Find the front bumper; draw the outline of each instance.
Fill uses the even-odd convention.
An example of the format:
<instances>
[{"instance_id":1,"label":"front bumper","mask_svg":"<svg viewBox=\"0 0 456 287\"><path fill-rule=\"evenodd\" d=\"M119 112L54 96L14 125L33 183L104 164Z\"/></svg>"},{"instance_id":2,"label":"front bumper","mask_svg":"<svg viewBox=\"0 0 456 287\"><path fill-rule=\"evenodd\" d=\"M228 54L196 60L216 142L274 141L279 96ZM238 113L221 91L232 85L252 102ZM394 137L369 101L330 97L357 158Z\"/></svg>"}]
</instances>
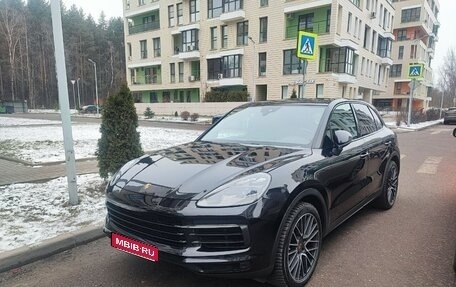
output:
<instances>
[{"instance_id":1,"label":"front bumper","mask_svg":"<svg viewBox=\"0 0 456 287\"><path fill-rule=\"evenodd\" d=\"M258 203L251 206L231 208L218 208L202 209L205 214L195 215L195 207L188 207L178 212L169 212L142 209L107 200L108 211L104 231L109 236L114 232L152 245L158 248L160 261L165 261L182 266L190 270L201 274L218 275L233 277L264 277L273 270L273 248L276 236L275 223L274 217L269 214L268 219L261 219L264 214L257 217L251 212L257 207Z\"/></svg>"}]
</instances>

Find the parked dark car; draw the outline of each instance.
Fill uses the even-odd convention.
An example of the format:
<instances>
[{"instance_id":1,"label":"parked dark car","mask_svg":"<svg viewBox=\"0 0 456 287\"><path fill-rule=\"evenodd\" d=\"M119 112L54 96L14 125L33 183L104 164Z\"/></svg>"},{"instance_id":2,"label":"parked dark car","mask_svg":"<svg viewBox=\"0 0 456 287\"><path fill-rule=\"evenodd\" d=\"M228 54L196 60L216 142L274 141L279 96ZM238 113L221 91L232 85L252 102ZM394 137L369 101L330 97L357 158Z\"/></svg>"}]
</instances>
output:
<instances>
[{"instance_id":1,"label":"parked dark car","mask_svg":"<svg viewBox=\"0 0 456 287\"><path fill-rule=\"evenodd\" d=\"M92 114L96 114L97 112L97 106L95 105L87 105L82 107L80 112L85 114L89 113ZM99 106L98 110L99 110L100 114L101 113L102 107Z\"/></svg>"},{"instance_id":2,"label":"parked dark car","mask_svg":"<svg viewBox=\"0 0 456 287\"><path fill-rule=\"evenodd\" d=\"M365 102L344 100L296 100L247 104L230 111L193 142L154 152L129 162L114 175L107 187L107 215L104 232L111 237L111 245L119 249L149 259L175 263L201 274L237 277L264 278L276 286L303 286L310 278L316 267L322 246L322 238L371 201L381 209L390 209L396 201L400 160L396 136L384 123L375 108Z\"/></svg>"},{"instance_id":3,"label":"parked dark car","mask_svg":"<svg viewBox=\"0 0 456 287\"><path fill-rule=\"evenodd\" d=\"M456 108L452 108L454 109L449 109L449 110L445 112L444 117L444 124L456 123Z\"/></svg>"}]
</instances>

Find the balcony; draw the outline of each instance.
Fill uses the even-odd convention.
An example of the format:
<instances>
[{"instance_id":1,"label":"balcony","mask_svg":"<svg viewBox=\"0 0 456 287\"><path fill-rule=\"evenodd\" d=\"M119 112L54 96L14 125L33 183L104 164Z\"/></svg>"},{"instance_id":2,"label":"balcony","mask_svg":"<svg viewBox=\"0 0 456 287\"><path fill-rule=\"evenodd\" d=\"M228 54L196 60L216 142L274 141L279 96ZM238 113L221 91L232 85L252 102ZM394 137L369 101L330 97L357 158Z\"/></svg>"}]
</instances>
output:
<instances>
[{"instance_id":1,"label":"balcony","mask_svg":"<svg viewBox=\"0 0 456 287\"><path fill-rule=\"evenodd\" d=\"M381 65L388 66L392 66L393 64L393 60L391 58L387 57L382 57L381 60Z\"/></svg>"},{"instance_id":2,"label":"balcony","mask_svg":"<svg viewBox=\"0 0 456 287\"><path fill-rule=\"evenodd\" d=\"M326 20L319 21L315 22L309 22L308 21L306 25L301 25L302 27L298 24L298 20L294 18L296 18L296 16L290 17L292 16L287 16L286 38L289 39L293 38L297 38L298 34L299 31L303 31L320 35L325 34L329 34L330 30L330 23Z\"/></svg>"},{"instance_id":3,"label":"balcony","mask_svg":"<svg viewBox=\"0 0 456 287\"><path fill-rule=\"evenodd\" d=\"M129 33L130 35L144 32L153 30L157 30L160 29L160 22L158 21L154 22L151 22L143 24L131 26L129 26Z\"/></svg>"},{"instance_id":4,"label":"balcony","mask_svg":"<svg viewBox=\"0 0 456 287\"><path fill-rule=\"evenodd\" d=\"M337 82L345 84L356 84L357 82L357 80L355 76L348 74L343 73L341 74L333 74Z\"/></svg>"},{"instance_id":5,"label":"balcony","mask_svg":"<svg viewBox=\"0 0 456 287\"><path fill-rule=\"evenodd\" d=\"M197 41L196 43L191 43L182 45L181 49L178 54L179 59L185 60L200 59L200 53Z\"/></svg>"},{"instance_id":6,"label":"balcony","mask_svg":"<svg viewBox=\"0 0 456 287\"><path fill-rule=\"evenodd\" d=\"M130 9L125 10L124 16L126 17L124 18L131 18L140 15L144 14L149 13L152 11L157 11L161 8L160 7L159 1L152 1L152 3L151 4L147 4L136 7L130 7Z\"/></svg>"},{"instance_id":7,"label":"balcony","mask_svg":"<svg viewBox=\"0 0 456 287\"><path fill-rule=\"evenodd\" d=\"M296 3L293 3L293 1L290 1L290 4L287 4L287 7L285 7L283 12L286 14L300 11L305 10L322 7L323 6L329 6L331 5L333 1L331 0L319 0L315 1L305 1L308 3L302 3L302 1L296 1Z\"/></svg>"},{"instance_id":8,"label":"balcony","mask_svg":"<svg viewBox=\"0 0 456 287\"><path fill-rule=\"evenodd\" d=\"M220 16L220 21L224 22L225 23L233 22L243 20L245 19L245 11L243 10L235 10L237 11L233 11L222 13Z\"/></svg>"}]
</instances>

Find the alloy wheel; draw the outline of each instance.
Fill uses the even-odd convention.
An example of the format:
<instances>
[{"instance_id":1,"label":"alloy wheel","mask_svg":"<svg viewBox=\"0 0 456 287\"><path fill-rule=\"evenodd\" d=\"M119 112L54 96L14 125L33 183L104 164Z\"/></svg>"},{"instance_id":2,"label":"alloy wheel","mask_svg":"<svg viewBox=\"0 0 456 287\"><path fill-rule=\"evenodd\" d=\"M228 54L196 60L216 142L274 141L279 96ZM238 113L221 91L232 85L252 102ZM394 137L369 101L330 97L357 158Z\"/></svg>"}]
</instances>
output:
<instances>
[{"instance_id":1,"label":"alloy wheel","mask_svg":"<svg viewBox=\"0 0 456 287\"><path fill-rule=\"evenodd\" d=\"M307 280L309 275L311 274L316 264L318 258L320 245L320 230L318 222L315 216L310 213L305 213L297 220L292 229L291 235L289 239L288 248L286 257L289 275L292 277L295 282L303 282Z\"/></svg>"},{"instance_id":2,"label":"alloy wheel","mask_svg":"<svg viewBox=\"0 0 456 287\"><path fill-rule=\"evenodd\" d=\"M389 171L387 183L387 198L389 205L393 205L396 199L398 187L398 173L396 165L393 165L390 169Z\"/></svg>"}]
</instances>

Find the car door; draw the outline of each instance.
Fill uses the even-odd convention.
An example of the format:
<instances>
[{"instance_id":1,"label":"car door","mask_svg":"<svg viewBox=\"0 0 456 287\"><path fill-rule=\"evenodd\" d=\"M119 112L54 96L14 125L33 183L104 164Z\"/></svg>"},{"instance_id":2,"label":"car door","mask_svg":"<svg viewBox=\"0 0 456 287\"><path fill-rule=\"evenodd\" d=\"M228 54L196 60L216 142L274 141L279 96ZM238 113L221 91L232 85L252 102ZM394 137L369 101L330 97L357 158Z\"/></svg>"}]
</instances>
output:
<instances>
[{"instance_id":1,"label":"car door","mask_svg":"<svg viewBox=\"0 0 456 287\"><path fill-rule=\"evenodd\" d=\"M351 107L349 103L344 103L335 107L330 116L325 133L322 150L325 158L322 163L325 166L315 173L316 179L324 185L328 192L329 211L330 221L334 223L339 220L343 220L344 216L363 199L362 195L365 184L367 173L367 168L366 164L367 158L367 152L364 146L364 141L359 135L354 115ZM332 135L334 130L345 130L351 133L353 137L352 142L343 148L342 152L338 155L331 154L331 149L334 145Z\"/></svg>"},{"instance_id":2,"label":"car door","mask_svg":"<svg viewBox=\"0 0 456 287\"><path fill-rule=\"evenodd\" d=\"M390 137L389 139L388 134L383 128L383 124L376 113L371 108L364 104L358 103L352 104L357 120L359 132L365 143L368 152L366 188L362 197L367 198L372 196L381 188L383 175L382 169L382 165L386 165L389 147L392 143Z\"/></svg>"}]
</instances>

